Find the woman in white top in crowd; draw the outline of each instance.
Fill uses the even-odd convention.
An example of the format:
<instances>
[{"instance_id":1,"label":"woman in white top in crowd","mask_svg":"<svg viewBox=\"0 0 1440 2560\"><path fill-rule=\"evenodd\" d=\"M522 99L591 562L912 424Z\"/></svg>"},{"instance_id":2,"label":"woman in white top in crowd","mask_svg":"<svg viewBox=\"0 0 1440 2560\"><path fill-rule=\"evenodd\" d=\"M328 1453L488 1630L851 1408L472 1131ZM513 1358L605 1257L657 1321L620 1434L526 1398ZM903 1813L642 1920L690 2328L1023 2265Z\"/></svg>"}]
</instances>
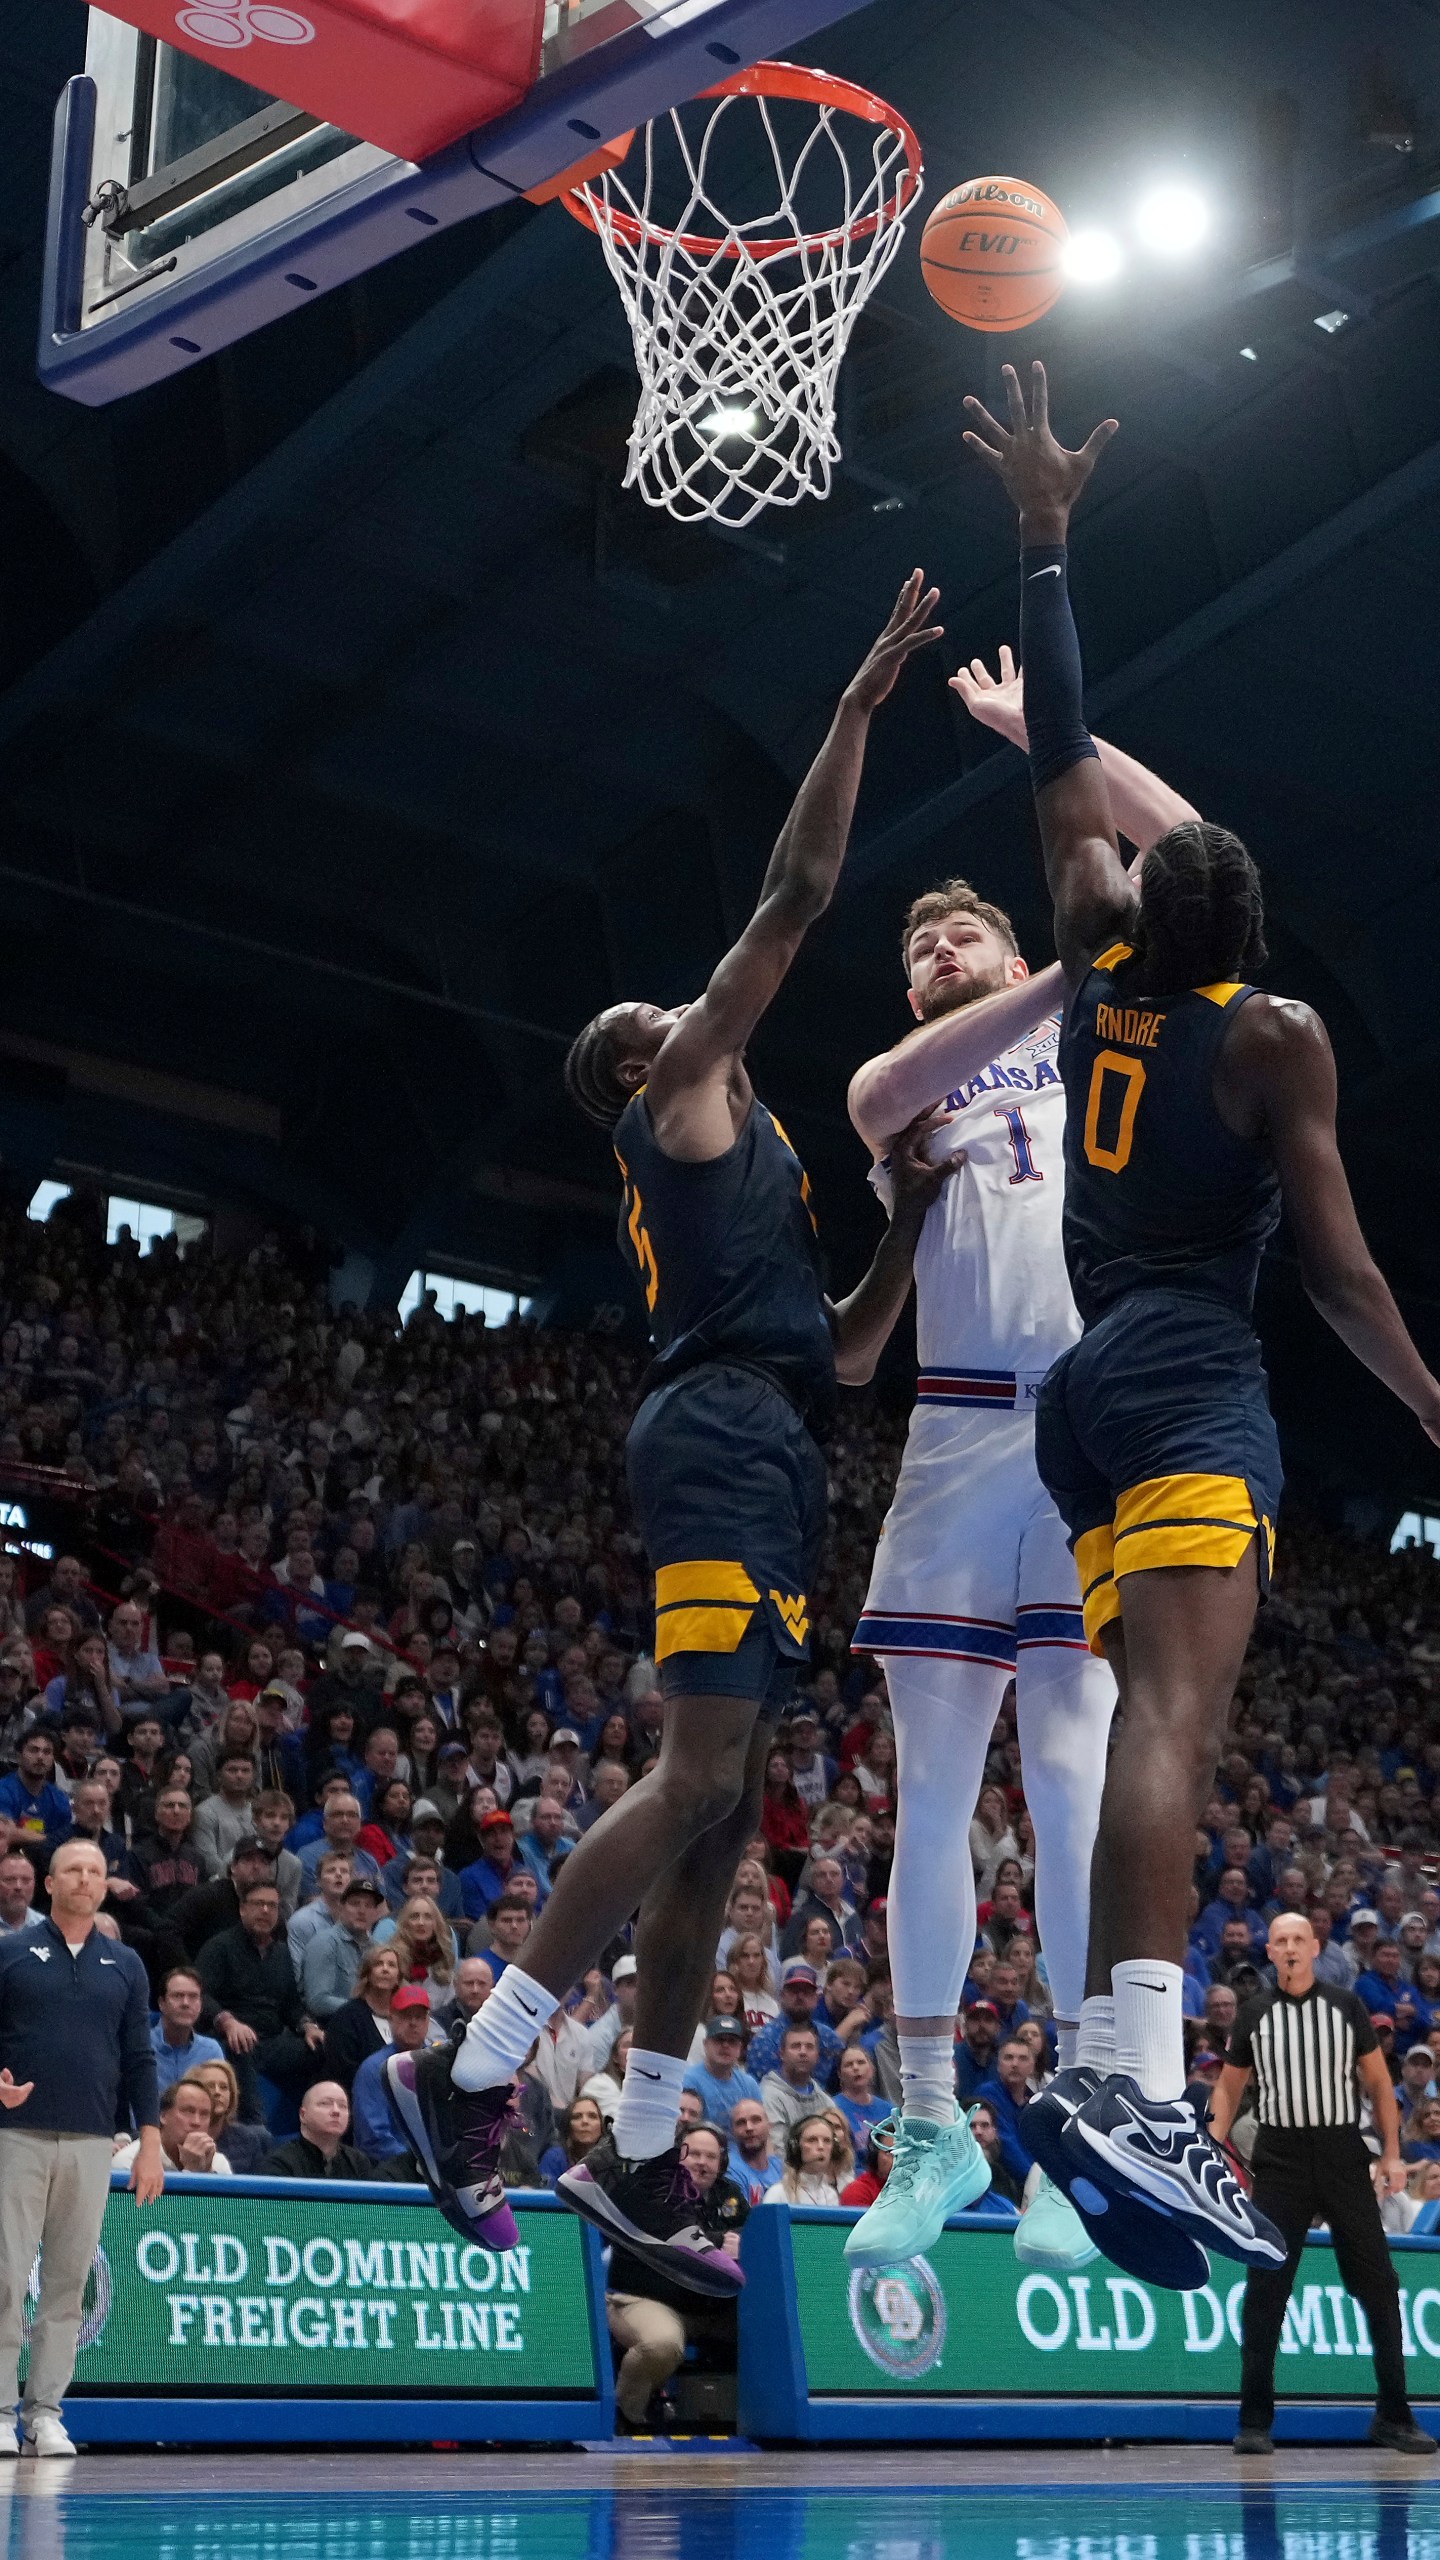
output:
<instances>
[{"instance_id":1,"label":"woman in white top in crowd","mask_svg":"<svg viewBox=\"0 0 1440 2560\"><path fill-rule=\"evenodd\" d=\"M788 2129L784 2149L785 2165L780 2179L766 2191L763 2203L838 2207L841 2194L832 2169L835 2146L833 2129L825 2114L803 2118Z\"/></svg>"},{"instance_id":2,"label":"woman in white top in crowd","mask_svg":"<svg viewBox=\"0 0 1440 2560\"><path fill-rule=\"evenodd\" d=\"M779 2014L779 2002L774 1990L774 1962L763 1937L752 1931L732 1939L727 1969L740 1988L744 2018L748 2032L752 2035Z\"/></svg>"}]
</instances>

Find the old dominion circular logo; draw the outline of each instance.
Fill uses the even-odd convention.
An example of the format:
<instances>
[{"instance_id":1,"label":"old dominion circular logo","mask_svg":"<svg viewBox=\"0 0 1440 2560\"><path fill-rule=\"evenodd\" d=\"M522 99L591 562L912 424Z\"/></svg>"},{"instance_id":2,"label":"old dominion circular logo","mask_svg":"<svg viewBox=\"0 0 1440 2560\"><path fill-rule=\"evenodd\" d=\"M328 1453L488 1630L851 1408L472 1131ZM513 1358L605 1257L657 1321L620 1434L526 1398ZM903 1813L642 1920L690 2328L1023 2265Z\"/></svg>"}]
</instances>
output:
<instances>
[{"instance_id":1,"label":"old dominion circular logo","mask_svg":"<svg viewBox=\"0 0 1440 2560\"><path fill-rule=\"evenodd\" d=\"M848 2308L855 2336L871 2361L889 2376L909 2380L925 2375L940 2364L946 2337L947 2314L943 2290L926 2260L920 2257L896 2265L855 2269L849 2281Z\"/></svg>"}]
</instances>

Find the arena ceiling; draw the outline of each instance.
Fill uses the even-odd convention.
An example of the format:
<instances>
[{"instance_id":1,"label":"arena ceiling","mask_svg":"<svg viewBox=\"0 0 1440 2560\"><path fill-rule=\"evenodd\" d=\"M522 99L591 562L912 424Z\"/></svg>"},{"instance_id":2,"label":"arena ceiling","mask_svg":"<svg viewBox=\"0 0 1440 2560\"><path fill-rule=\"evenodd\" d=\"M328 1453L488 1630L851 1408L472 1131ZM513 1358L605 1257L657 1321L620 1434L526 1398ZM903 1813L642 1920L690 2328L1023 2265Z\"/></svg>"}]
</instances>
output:
<instances>
[{"instance_id":1,"label":"arena ceiling","mask_svg":"<svg viewBox=\"0 0 1440 2560\"><path fill-rule=\"evenodd\" d=\"M861 331L845 383L845 464L833 499L724 538L651 517L619 488L633 381L621 312L593 242L555 208L483 216L172 382L106 411L82 411L38 389L32 371L51 107L85 40L72 0L15 0L0 31L0 915L0 1153L21 1180L66 1160L315 1222L372 1257L384 1288L425 1255L541 1275L570 1249L603 1246L613 1216L607 1149L565 1109L558 1074L567 1034L616 994L688 994L745 912L793 786L901 576L921 561L942 586L953 660L1014 636L1013 535L993 485L961 452L961 396L994 387L1000 352L1045 353L1062 430L1114 410L1124 429L1076 532L1076 589L1096 724L1250 839L1269 883L1275 982L1321 1004L1342 1059L1347 1147L1367 1223L1428 1339L1440 1229L1440 1123L1428 1107L1440 917L1434 837L1440 566L1440 19L1428 0L1310 0L1277 16L1230 0L1023 0L1001 13L944 0L877 0L809 49L815 61L883 90L922 130L933 192L991 168L1042 182L1073 214L1108 215L1158 171L1191 177L1220 211L1219 244L1196 269L1067 300L1007 351L947 324L904 255ZM1033 957L1049 947L1021 763L967 723L936 664L920 669L877 730L849 879L759 1043L760 1076L809 1158L839 1271L865 1252L873 1220L842 1098L853 1065L903 1026L894 932L907 899L938 874L964 868L1013 906ZM1421 1492L1440 1475L1297 1317L1278 1366L1297 1444L1365 1449ZM1296 1289L1282 1252L1266 1288L1288 1320Z\"/></svg>"}]
</instances>

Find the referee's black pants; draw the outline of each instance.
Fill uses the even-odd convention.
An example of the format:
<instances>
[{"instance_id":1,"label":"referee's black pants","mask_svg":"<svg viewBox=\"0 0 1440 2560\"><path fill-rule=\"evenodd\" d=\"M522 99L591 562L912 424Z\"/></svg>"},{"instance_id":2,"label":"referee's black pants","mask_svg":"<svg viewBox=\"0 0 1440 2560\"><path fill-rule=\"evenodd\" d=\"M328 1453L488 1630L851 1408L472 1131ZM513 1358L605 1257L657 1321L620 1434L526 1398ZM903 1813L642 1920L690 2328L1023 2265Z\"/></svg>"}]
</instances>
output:
<instances>
[{"instance_id":1,"label":"referee's black pants","mask_svg":"<svg viewBox=\"0 0 1440 2560\"><path fill-rule=\"evenodd\" d=\"M1268 2431L1274 2415L1274 2369L1284 2318L1310 2224L1318 2214L1328 2222L1342 2279L1365 2313L1373 2348L1379 2416L1388 2420L1409 2417L1398 2285L1370 2174L1372 2158L1356 2128L1309 2131L1260 2130L1254 2155L1252 2203L1280 2229L1289 2249L1283 2269L1252 2269L1247 2277L1243 2308L1240 2426Z\"/></svg>"}]
</instances>

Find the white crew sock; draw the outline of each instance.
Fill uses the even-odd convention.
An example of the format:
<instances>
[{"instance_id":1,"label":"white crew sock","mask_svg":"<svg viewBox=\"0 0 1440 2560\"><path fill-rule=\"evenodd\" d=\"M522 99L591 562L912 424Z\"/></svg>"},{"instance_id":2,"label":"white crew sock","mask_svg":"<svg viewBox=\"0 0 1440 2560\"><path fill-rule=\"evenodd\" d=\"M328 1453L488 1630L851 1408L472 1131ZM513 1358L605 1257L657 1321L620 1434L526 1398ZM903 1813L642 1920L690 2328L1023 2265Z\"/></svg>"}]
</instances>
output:
<instances>
[{"instance_id":1,"label":"white crew sock","mask_svg":"<svg viewBox=\"0 0 1440 2560\"><path fill-rule=\"evenodd\" d=\"M1160 1960L1126 1960L1111 1968L1115 2007L1116 2072L1135 2078L1146 2098L1161 2103L1181 2098L1185 2084L1183 2036L1183 1974L1180 1967Z\"/></svg>"},{"instance_id":2,"label":"white crew sock","mask_svg":"<svg viewBox=\"0 0 1440 2560\"><path fill-rule=\"evenodd\" d=\"M1112 1995L1093 1995L1083 1999L1076 2039L1075 2061L1078 2066L1091 2068L1104 2076L1111 2076L1116 2069L1115 2001Z\"/></svg>"},{"instance_id":3,"label":"white crew sock","mask_svg":"<svg viewBox=\"0 0 1440 2560\"><path fill-rule=\"evenodd\" d=\"M632 2047L612 2128L615 2149L625 2161L645 2161L670 2149L676 2140L680 2097L688 2064L684 2058Z\"/></svg>"},{"instance_id":4,"label":"white crew sock","mask_svg":"<svg viewBox=\"0 0 1440 2560\"><path fill-rule=\"evenodd\" d=\"M452 2084L463 2092L474 2093L501 2085L513 2078L530 2049L559 2006L559 2000L512 1962L468 2027L452 2067Z\"/></svg>"},{"instance_id":5,"label":"white crew sock","mask_svg":"<svg viewBox=\"0 0 1440 2560\"><path fill-rule=\"evenodd\" d=\"M1076 2063L1079 2032L1078 2021L1063 2019L1056 2015L1053 2019L1057 2043L1058 2069L1063 2071L1073 2067Z\"/></svg>"},{"instance_id":6,"label":"white crew sock","mask_svg":"<svg viewBox=\"0 0 1440 2560\"><path fill-rule=\"evenodd\" d=\"M954 2035L920 2036L898 2033L901 2067L902 2115L920 2117L944 2126L954 2122L957 2112Z\"/></svg>"}]
</instances>

